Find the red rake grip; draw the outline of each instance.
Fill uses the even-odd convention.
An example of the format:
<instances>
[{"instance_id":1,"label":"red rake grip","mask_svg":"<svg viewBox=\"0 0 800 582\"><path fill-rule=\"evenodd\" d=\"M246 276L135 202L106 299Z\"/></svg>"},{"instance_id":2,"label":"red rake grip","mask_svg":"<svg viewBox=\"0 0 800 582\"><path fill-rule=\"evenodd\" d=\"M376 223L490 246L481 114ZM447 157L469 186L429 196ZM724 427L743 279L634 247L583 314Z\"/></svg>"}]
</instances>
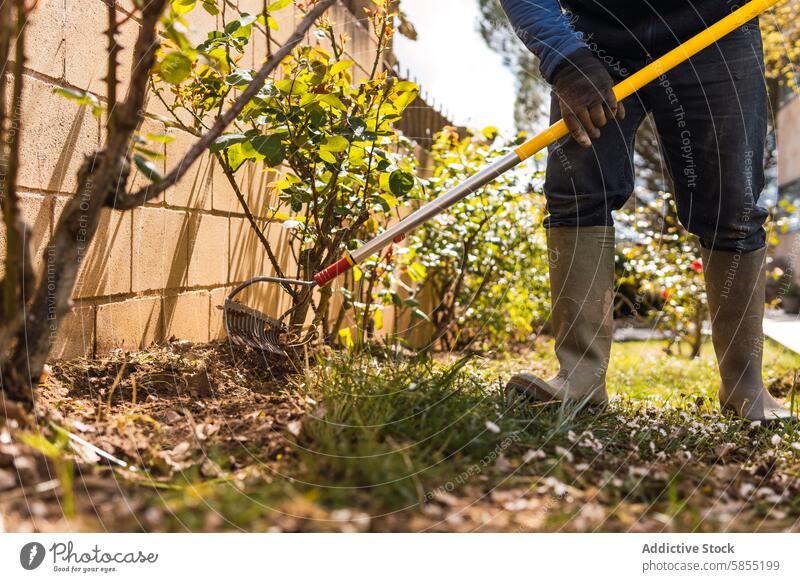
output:
<instances>
[{"instance_id":1,"label":"red rake grip","mask_svg":"<svg viewBox=\"0 0 800 582\"><path fill-rule=\"evenodd\" d=\"M316 274L315 274L313 278L316 284L321 287L325 285L341 274L346 272L351 269L354 265L352 261L349 257L345 257Z\"/></svg>"}]
</instances>

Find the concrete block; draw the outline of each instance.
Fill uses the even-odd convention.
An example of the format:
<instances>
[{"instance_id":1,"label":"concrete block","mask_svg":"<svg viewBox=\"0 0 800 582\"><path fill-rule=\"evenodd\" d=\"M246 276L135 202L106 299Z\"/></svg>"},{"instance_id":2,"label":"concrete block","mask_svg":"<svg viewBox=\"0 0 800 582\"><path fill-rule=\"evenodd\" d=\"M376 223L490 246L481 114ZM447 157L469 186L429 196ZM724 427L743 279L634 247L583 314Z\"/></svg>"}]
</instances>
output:
<instances>
[{"instance_id":1,"label":"concrete block","mask_svg":"<svg viewBox=\"0 0 800 582\"><path fill-rule=\"evenodd\" d=\"M104 33L108 28L106 5L100 0L67 0L66 7L65 76L68 83L96 94L105 96L108 92L104 80L107 73L107 38ZM120 13L118 20L122 23L118 30L117 40L122 49L118 55L118 98L123 99L127 90L133 58L133 50L139 28L138 22L132 18L125 18L125 13Z\"/></svg>"},{"instance_id":2,"label":"concrete block","mask_svg":"<svg viewBox=\"0 0 800 582\"><path fill-rule=\"evenodd\" d=\"M217 30L221 27L219 15L212 15L203 9L198 1L197 7L189 13L183 16L188 23L189 29L188 37L190 41L196 45L208 40L208 33L212 31Z\"/></svg>"},{"instance_id":3,"label":"concrete block","mask_svg":"<svg viewBox=\"0 0 800 582\"><path fill-rule=\"evenodd\" d=\"M189 287L220 285L227 281L228 268L229 234L229 220L225 217L215 216L204 214L194 214L190 222L189 237L189 264L188 283Z\"/></svg>"},{"instance_id":4,"label":"concrete block","mask_svg":"<svg viewBox=\"0 0 800 582\"><path fill-rule=\"evenodd\" d=\"M131 248L132 228L131 213L104 209L102 213L99 226L94 238L82 251L81 265L73 297L99 297L129 293L131 289ZM56 202L56 216L59 217L66 199L59 198Z\"/></svg>"},{"instance_id":5,"label":"concrete block","mask_svg":"<svg viewBox=\"0 0 800 582\"><path fill-rule=\"evenodd\" d=\"M53 198L35 194L19 193L19 208L21 216L30 229L31 233L30 247L34 268L37 273L37 280L44 260L46 247L50 238L53 207ZM7 249L7 236L4 223L0 222L0 278L5 275L5 256Z\"/></svg>"},{"instance_id":6,"label":"concrete block","mask_svg":"<svg viewBox=\"0 0 800 582\"><path fill-rule=\"evenodd\" d=\"M258 70L263 64L267 57L267 39L266 32L262 26L260 25L253 29L249 43L245 48L244 54L241 60L237 63L239 67ZM270 31L270 37L274 38L274 34L278 31ZM274 50L276 43L274 40L271 44Z\"/></svg>"},{"instance_id":7,"label":"concrete block","mask_svg":"<svg viewBox=\"0 0 800 582\"><path fill-rule=\"evenodd\" d=\"M23 91L22 129L20 140L22 152L18 181L19 187L56 192L74 193L77 183L77 172L85 156L93 153L99 148L99 122L92 114L90 109L54 93L56 87L25 75Z\"/></svg>"},{"instance_id":8,"label":"concrete block","mask_svg":"<svg viewBox=\"0 0 800 582\"><path fill-rule=\"evenodd\" d=\"M22 217L32 230L31 250L35 269L37 273L41 267L45 250L50 234L50 225L51 217L47 217L52 211L52 199L37 195L29 194L19 194L19 206ZM5 257L7 250L7 236L4 223L0 222L0 280L5 274Z\"/></svg>"},{"instance_id":9,"label":"concrete block","mask_svg":"<svg viewBox=\"0 0 800 582\"><path fill-rule=\"evenodd\" d=\"M29 19L26 31L26 45L28 49L26 53L26 67L54 79L63 79L65 72L65 36L66 0L40 0L35 11ZM10 53L14 54L14 43Z\"/></svg>"},{"instance_id":10,"label":"concrete block","mask_svg":"<svg viewBox=\"0 0 800 582\"><path fill-rule=\"evenodd\" d=\"M269 264L267 255L257 235L253 230L247 219L238 217L230 217L230 242L228 283L235 283L259 274L264 274ZM264 223L259 222L260 228L267 228Z\"/></svg>"},{"instance_id":11,"label":"concrete block","mask_svg":"<svg viewBox=\"0 0 800 582\"><path fill-rule=\"evenodd\" d=\"M778 185L787 185L800 178L800 164L795 163L800 156L800 143L795 128L800 127L800 100L795 99L790 101L778 111L776 122L777 131L778 171Z\"/></svg>"},{"instance_id":12,"label":"concrete block","mask_svg":"<svg viewBox=\"0 0 800 582\"><path fill-rule=\"evenodd\" d=\"M232 289L231 287L221 287L213 290L210 293L209 328L209 341L223 339L226 337L223 320L223 313L222 309L225 299Z\"/></svg>"},{"instance_id":13,"label":"concrete block","mask_svg":"<svg viewBox=\"0 0 800 582\"><path fill-rule=\"evenodd\" d=\"M163 297L163 320L165 333L164 338L171 338L184 339L200 343L209 342L209 293L205 291L194 291L175 295L168 295Z\"/></svg>"},{"instance_id":14,"label":"concrete block","mask_svg":"<svg viewBox=\"0 0 800 582\"><path fill-rule=\"evenodd\" d=\"M189 217L186 212L157 208L144 207L133 210L132 267L132 292L163 289L173 289L185 286L187 280L188 260Z\"/></svg>"},{"instance_id":15,"label":"concrete block","mask_svg":"<svg viewBox=\"0 0 800 582\"><path fill-rule=\"evenodd\" d=\"M206 153L201 156L175 186L167 190L165 194L165 202L170 206L203 210L210 210L212 206L212 183L211 166L213 162L210 155ZM167 134L176 138L171 142L167 143L165 150L166 155L165 172L171 171L181 162L185 153L197 139L197 138L185 132L171 128Z\"/></svg>"},{"instance_id":16,"label":"concrete block","mask_svg":"<svg viewBox=\"0 0 800 582\"><path fill-rule=\"evenodd\" d=\"M96 328L96 337L97 355L108 353L111 349L121 348L128 350L142 349L163 338L161 299L157 297L145 297L101 305L97 307Z\"/></svg>"},{"instance_id":17,"label":"concrete block","mask_svg":"<svg viewBox=\"0 0 800 582\"><path fill-rule=\"evenodd\" d=\"M140 15L141 12L134 2L134 0L115 0L115 4L118 9L130 14Z\"/></svg>"},{"instance_id":18,"label":"concrete block","mask_svg":"<svg viewBox=\"0 0 800 582\"><path fill-rule=\"evenodd\" d=\"M94 348L95 310L93 306L78 303L71 312L63 317L59 324L51 356L58 359L71 359L92 356Z\"/></svg>"},{"instance_id":19,"label":"concrete block","mask_svg":"<svg viewBox=\"0 0 800 582\"><path fill-rule=\"evenodd\" d=\"M243 211L234 189L225 173L219 163L216 159L212 159L211 166L212 170L213 182L212 208L217 211L233 214L243 215ZM244 168L235 174L236 182L247 199L247 193L241 176Z\"/></svg>"},{"instance_id":20,"label":"concrete block","mask_svg":"<svg viewBox=\"0 0 800 582\"><path fill-rule=\"evenodd\" d=\"M231 217L231 229L229 283L237 283L259 275L274 275L275 271L264 248L246 219ZM275 316L282 309L288 308L287 294L276 284L257 284L242 293L240 299L248 305ZM297 275L288 241L288 233L278 224L273 223L266 228L265 235L286 276L291 277Z\"/></svg>"}]
</instances>

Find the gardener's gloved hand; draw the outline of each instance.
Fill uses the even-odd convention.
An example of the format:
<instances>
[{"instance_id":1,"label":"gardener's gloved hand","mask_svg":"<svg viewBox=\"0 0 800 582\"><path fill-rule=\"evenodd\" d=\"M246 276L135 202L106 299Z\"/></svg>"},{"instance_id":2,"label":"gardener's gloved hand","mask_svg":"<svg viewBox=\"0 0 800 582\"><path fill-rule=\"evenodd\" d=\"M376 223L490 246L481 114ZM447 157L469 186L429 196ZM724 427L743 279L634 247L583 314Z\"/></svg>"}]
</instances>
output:
<instances>
[{"instance_id":1,"label":"gardener's gloved hand","mask_svg":"<svg viewBox=\"0 0 800 582\"><path fill-rule=\"evenodd\" d=\"M600 128L606 125L607 121L615 117L619 119L624 118L625 112L623 104L618 103L613 91L614 82L604 65L596 58L588 48L582 48L569 56L557 70L553 78L553 88L559 100L562 116L573 138L582 146L587 148L591 146L591 139L600 137Z\"/></svg>"}]
</instances>

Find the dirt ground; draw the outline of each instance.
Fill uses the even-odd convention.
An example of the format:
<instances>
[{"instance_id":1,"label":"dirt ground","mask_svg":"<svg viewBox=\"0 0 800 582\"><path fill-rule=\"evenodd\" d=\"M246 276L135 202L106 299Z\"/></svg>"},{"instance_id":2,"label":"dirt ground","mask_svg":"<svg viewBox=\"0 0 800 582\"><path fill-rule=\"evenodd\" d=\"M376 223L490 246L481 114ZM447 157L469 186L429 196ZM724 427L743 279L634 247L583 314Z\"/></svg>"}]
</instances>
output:
<instances>
[{"instance_id":1,"label":"dirt ground","mask_svg":"<svg viewBox=\"0 0 800 582\"><path fill-rule=\"evenodd\" d=\"M312 373L274 364L259 355L221 343L199 346L179 342L133 354L117 353L106 359L56 362L39 390L34 419L0 419L0 531L720 531L800 531L800 468L796 429L777 438L754 427L728 425L698 397L689 413L648 403L616 402L606 424L578 426L546 444L527 442L524 435L511 442L497 440L496 454L433 475L417 500L372 506L369 495L354 490L352 499L329 504L316 485L302 482L308 472L302 453L305 420L319 414L323 405L301 388ZM686 447L673 444L688 441L708 444L694 456ZM325 487L335 486L338 477L334 468ZM649 438L633 446L637 434ZM772 383L789 384L783 375Z\"/></svg>"}]
</instances>

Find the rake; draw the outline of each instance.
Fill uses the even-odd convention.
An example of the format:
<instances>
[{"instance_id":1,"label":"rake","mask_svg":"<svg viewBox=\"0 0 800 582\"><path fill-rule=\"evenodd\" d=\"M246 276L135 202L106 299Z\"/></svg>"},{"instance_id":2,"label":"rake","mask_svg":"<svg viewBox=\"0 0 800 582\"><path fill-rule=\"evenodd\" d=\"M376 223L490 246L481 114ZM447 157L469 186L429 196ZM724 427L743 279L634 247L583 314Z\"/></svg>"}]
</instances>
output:
<instances>
[{"instance_id":1,"label":"rake","mask_svg":"<svg viewBox=\"0 0 800 582\"><path fill-rule=\"evenodd\" d=\"M457 186L421 207L354 251L347 253L339 260L314 275L311 281L264 276L255 277L237 286L226 299L224 305L224 323L226 331L234 343L259 349L267 354L282 357L286 356L285 348L294 345L284 321L293 308L278 317L271 317L234 300L243 289L258 283L277 283L283 286L322 287L390 244L402 241L408 233L451 206L542 150L568 135L568 130L564 121L560 120ZM621 101L699 52L766 11L781 0L752 0L746 4L613 87L616 98Z\"/></svg>"}]
</instances>

